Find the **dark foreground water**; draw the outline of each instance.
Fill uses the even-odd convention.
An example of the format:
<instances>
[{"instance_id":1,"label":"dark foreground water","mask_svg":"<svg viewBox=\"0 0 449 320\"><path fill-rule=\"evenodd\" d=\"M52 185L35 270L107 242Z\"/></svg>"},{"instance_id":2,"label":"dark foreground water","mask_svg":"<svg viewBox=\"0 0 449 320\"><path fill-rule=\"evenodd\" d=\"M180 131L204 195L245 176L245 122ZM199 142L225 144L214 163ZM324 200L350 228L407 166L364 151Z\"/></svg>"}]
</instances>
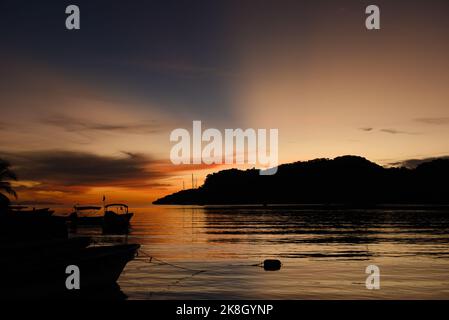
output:
<instances>
[{"instance_id":1,"label":"dark foreground water","mask_svg":"<svg viewBox=\"0 0 449 320\"><path fill-rule=\"evenodd\" d=\"M103 236L94 230L89 231L99 242L125 242L141 244L140 256L128 264L119 281L120 288L129 299L449 299L449 212L426 210L304 210L289 208L276 209L236 208L231 207L210 209L194 207L170 207L162 206L134 210L135 216L132 221L132 230L129 236ZM367 290L365 284L366 277L365 268L373 263L381 269L380 290ZM262 267L252 266L268 258L280 259L283 264L281 271L264 271Z\"/></svg>"}]
</instances>

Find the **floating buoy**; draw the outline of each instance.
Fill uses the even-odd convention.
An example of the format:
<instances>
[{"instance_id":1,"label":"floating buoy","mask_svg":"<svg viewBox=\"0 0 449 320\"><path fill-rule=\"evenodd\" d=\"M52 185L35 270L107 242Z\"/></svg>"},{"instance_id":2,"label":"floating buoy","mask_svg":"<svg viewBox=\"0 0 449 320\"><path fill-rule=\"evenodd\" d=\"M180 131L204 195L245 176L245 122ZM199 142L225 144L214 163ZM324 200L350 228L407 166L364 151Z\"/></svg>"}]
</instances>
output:
<instances>
[{"instance_id":1,"label":"floating buoy","mask_svg":"<svg viewBox=\"0 0 449 320\"><path fill-rule=\"evenodd\" d=\"M269 271L276 271L281 269L281 261L276 259L265 259L263 263L264 270Z\"/></svg>"}]
</instances>

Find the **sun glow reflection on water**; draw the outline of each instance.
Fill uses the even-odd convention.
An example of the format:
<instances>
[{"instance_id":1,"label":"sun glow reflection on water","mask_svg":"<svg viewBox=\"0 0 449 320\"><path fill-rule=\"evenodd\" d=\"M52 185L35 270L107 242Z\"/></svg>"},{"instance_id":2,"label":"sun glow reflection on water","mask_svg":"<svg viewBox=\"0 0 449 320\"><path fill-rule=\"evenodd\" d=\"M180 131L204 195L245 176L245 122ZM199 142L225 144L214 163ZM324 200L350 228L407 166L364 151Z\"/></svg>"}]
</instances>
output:
<instances>
[{"instance_id":1,"label":"sun glow reflection on water","mask_svg":"<svg viewBox=\"0 0 449 320\"><path fill-rule=\"evenodd\" d=\"M304 210L292 208L211 208L195 207L156 206L148 208L136 209L129 236L102 236L93 229L91 233L97 241L141 243L140 256L129 263L119 279L121 290L131 299L449 299L449 212L422 210ZM381 290L367 290L365 286L365 267L371 264L379 265L381 273ZM280 259L283 265L280 271L264 271L262 267L252 266L268 258Z\"/></svg>"}]
</instances>

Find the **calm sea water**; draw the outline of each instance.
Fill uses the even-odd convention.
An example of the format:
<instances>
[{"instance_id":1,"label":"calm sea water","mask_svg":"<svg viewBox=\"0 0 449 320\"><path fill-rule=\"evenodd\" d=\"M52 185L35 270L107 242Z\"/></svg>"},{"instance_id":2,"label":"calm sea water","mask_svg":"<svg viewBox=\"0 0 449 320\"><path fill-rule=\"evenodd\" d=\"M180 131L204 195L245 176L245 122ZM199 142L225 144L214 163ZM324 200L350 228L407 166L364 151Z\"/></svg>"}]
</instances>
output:
<instances>
[{"instance_id":1,"label":"calm sea water","mask_svg":"<svg viewBox=\"0 0 449 320\"><path fill-rule=\"evenodd\" d=\"M128 236L103 236L95 230L88 231L99 243L124 242L141 244L139 257L129 263L119 279L120 288L129 299L449 299L449 212L426 210L331 210L304 210L288 208L277 209L261 208L215 208L155 206L150 208L136 209L131 232ZM381 289L369 290L365 288L366 266L376 264L381 270ZM280 271L267 271L255 265L270 257L283 261Z\"/></svg>"}]
</instances>

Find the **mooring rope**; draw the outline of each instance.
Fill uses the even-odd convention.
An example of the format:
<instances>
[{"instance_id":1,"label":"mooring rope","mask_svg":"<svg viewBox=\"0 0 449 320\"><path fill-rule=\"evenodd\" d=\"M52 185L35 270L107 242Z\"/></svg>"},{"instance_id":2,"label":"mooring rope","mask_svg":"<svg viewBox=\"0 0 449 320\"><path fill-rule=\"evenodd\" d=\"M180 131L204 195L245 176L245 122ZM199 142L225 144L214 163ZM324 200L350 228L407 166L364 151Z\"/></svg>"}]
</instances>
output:
<instances>
[{"instance_id":1,"label":"mooring rope","mask_svg":"<svg viewBox=\"0 0 449 320\"><path fill-rule=\"evenodd\" d=\"M190 273L190 275L177 279L167 285L165 290L161 290L166 292L171 290L171 288L178 285L182 282L195 276L199 274L205 273L216 272L221 269L229 267L263 267L265 262L261 262L252 264L233 264L218 266L214 268L202 269L194 269L172 263L156 257L152 255L148 254L142 250L138 250L136 256L136 257L143 256L150 259L144 261L150 264L154 264L154 260L160 265L165 265L174 268L186 271ZM103 244L103 242L91 238L91 243L96 246ZM154 292L149 292L149 296L153 296Z\"/></svg>"},{"instance_id":2,"label":"mooring rope","mask_svg":"<svg viewBox=\"0 0 449 320\"><path fill-rule=\"evenodd\" d=\"M221 266L214 268L203 269L197 270L199 269L194 269L178 265L165 261L152 255L148 254L141 249L137 251L137 257L142 255L150 259L149 260L148 263L152 263L153 261L157 261L161 265L166 265L175 268L191 272L195 275L206 272L214 271L220 269L228 267L263 267L264 263L265 262L261 262L253 264L232 264ZM103 244L103 242L95 240L96 239L91 239L91 243L95 245Z\"/></svg>"},{"instance_id":3,"label":"mooring rope","mask_svg":"<svg viewBox=\"0 0 449 320\"><path fill-rule=\"evenodd\" d=\"M149 263L152 263L153 260L158 262L161 264L170 266L176 268L192 272L197 273L205 272L208 270L198 270L185 267L173 264L174 263L170 263L163 260L155 257L144 252L140 250L139 251L139 255L142 254L147 257L150 258Z\"/></svg>"},{"instance_id":4,"label":"mooring rope","mask_svg":"<svg viewBox=\"0 0 449 320\"><path fill-rule=\"evenodd\" d=\"M184 270L198 274L200 273L214 271L214 269L221 269L225 267L263 267L263 262L252 264L231 264L215 268L203 269L199 270L181 266L171 263L155 257L144 252L140 250L139 251L139 255L142 254L147 257L150 258L149 263L152 263L153 260L158 262L163 265L167 265L175 268Z\"/></svg>"},{"instance_id":5,"label":"mooring rope","mask_svg":"<svg viewBox=\"0 0 449 320\"><path fill-rule=\"evenodd\" d=\"M211 268L199 270L186 267L174 264L155 257L146 253L143 251L139 250L139 254L149 258L148 263L153 263L153 260L157 262L161 265L166 265L175 268L187 271L191 273L190 275L177 279L170 283L166 286L165 290L161 290L164 292L170 291L171 287L178 285L185 280L189 279L199 274L209 272L213 272L223 268L230 267L263 267L263 262L252 264L233 264L222 266L215 268ZM149 291L149 295L152 296L154 295L154 292Z\"/></svg>"}]
</instances>

